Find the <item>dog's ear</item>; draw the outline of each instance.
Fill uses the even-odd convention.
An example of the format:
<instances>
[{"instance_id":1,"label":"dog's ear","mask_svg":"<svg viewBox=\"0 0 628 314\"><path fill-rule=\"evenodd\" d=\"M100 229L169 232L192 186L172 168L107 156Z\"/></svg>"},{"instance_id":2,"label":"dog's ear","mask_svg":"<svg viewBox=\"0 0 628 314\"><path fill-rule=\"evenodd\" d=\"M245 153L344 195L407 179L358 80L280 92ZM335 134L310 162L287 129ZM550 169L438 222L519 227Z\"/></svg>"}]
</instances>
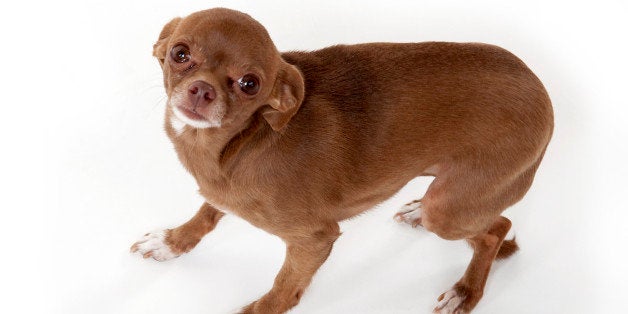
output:
<instances>
[{"instance_id":1,"label":"dog's ear","mask_svg":"<svg viewBox=\"0 0 628 314\"><path fill-rule=\"evenodd\" d=\"M153 56L159 60L159 64L163 66L165 60L167 45L169 38L172 34L182 19L178 17L173 19L164 26L161 32L157 41L153 46Z\"/></svg>"},{"instance_id":2,"label":"dog's ear","mask_svg":"<svg viewBox=\"0 0 628 314\"><path fill-rule=\"evenodd\" d=\"M304 98L304 80L300 71L294 66L284 62L282 68L279 70L275 84L269 100L268 106L263 112L263 116L268 123L275 131L279 131L283 129L298 110Z\"/></svg>"}]
</instances>

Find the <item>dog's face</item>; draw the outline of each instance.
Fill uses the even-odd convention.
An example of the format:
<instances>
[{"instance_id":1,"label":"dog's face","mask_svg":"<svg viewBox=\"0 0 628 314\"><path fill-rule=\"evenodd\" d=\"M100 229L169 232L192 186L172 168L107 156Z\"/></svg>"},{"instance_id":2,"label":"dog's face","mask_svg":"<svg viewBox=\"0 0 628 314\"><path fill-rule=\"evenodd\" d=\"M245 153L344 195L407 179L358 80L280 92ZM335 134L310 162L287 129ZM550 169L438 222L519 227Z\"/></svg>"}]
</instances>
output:
<instances>
[{"instance_id":1,"label":"dog's face","mask_svg":"<svg viewBox=\"0 0 628 314\"><path fill-rule=\"evenodd\" d=\"M304 88L303 77L297 69L283 60L263 26L246 14L226 9L212 9L195 13L185 18L176 18L165 25L154 48L153 55L158 59L163 71L165 88L168 96L167 116L174 125L175 121L194 128L220 128L229 129L241 127L254 114L259 110L273 129L278 131L284 128L298 109L304 97Z\"/></svg>"}]
</instances>

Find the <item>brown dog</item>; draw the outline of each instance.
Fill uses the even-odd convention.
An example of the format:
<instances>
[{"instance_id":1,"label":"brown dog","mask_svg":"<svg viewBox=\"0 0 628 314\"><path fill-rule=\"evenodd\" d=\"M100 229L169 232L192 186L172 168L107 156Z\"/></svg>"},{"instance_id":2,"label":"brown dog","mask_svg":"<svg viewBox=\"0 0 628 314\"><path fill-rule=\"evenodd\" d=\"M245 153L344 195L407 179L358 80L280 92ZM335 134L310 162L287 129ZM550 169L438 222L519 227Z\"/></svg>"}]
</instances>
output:
<instances>
[{"instance_id":1,"label":"brown dog","mask_svg":"<svg viewBox=\"0 0 628 314\"><path fill-rule=\"evenodd\" d=\"M338 222L358 214L389 198L409 181L418 176L436 177L422 199L407 204L395 217L414 226L419 225L447 240L466 239L475 251L466 273L451 289L441 295L435 313L466 313L472 310L481 298L493 259L508 256L518 248L514 241L503 241L512 223L500 215L505 209L521 199L529 188L553 131L553 115L550 100L540 81L517 57L502 49L491 45L429 42L412 44L381 43L330 47L318 51L279 53L264 28L248 15L227 9L211 9L173 20L164 27L153 50L163 70L168 102L165 127L183 165L194 176L206 201L191 220L176 228L146 235L131 250L162 261L190 251L214 227L225 213L232 213L286 241L286 259L271 291L245 308L242 313L282 313L296 305L318 268L325 261L340 233Z\"/></svg>"}]
</instances>

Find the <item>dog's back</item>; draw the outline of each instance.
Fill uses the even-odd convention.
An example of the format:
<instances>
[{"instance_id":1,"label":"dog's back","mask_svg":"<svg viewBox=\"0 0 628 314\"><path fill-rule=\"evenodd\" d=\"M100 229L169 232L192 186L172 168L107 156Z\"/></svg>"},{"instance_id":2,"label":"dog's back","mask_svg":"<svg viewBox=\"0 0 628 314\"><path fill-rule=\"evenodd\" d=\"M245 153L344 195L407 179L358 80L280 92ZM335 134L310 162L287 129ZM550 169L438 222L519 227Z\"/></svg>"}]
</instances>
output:
<instances>
[{"instance_id":1,"label":"dog's back","mask_svg":"<svg viewBox=\"0 0 628 314\"><path fill-rule=\"evenodd\" d=\"M335 161L341 168L338 173L351 174L351 178L337 178L338 181L351 180L373 190L385 188L397 189L414 177L432 172L431 166L455 163L492 164L492 168L505 172L519 172L529 167L541 158L553 130L553 119L550 101L541 83L522 61L508 51L493 45L428 42L407 44L379 43L335 46L312 52L290 52L282 54L286 61L297 66L304 75L306 96L301 108L287 129L284 140L309 138L300 155L304 160L324 156L327 174L333 174ZM303 162L312 165L312 159Z\"/></svg>"}]
</instances>

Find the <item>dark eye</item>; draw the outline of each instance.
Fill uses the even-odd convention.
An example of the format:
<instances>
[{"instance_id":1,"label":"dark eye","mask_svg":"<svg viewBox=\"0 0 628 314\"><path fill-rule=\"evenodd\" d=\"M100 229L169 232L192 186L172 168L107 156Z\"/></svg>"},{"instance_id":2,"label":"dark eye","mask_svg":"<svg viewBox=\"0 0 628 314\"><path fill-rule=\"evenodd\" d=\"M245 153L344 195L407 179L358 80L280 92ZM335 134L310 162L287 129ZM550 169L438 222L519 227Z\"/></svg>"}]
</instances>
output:
<instances>
[{"instance_id":1,"label":"dark eye","mask_svg":"<svg viewBox=\"0 0 628 314\"><path fill-rule=\"evenodd\" d=\"M251 74L247 74L240 78L237 82L242 92L243 92L249 95L254 95L258 93L260 88L259 80L256 75Z\"/></svg>"},{"instance_id":2,"label":"dark eye","mask_svg":"<svg viewBox=\"0 0 628 314\"><path fill-rule=\"evenodd\" d=\"M171 49L170 55L173 60L178 63L184 63L189 61L191 56L189 49L186 45L182 44L178 44Z\"/></svg>"}]
</instances>

